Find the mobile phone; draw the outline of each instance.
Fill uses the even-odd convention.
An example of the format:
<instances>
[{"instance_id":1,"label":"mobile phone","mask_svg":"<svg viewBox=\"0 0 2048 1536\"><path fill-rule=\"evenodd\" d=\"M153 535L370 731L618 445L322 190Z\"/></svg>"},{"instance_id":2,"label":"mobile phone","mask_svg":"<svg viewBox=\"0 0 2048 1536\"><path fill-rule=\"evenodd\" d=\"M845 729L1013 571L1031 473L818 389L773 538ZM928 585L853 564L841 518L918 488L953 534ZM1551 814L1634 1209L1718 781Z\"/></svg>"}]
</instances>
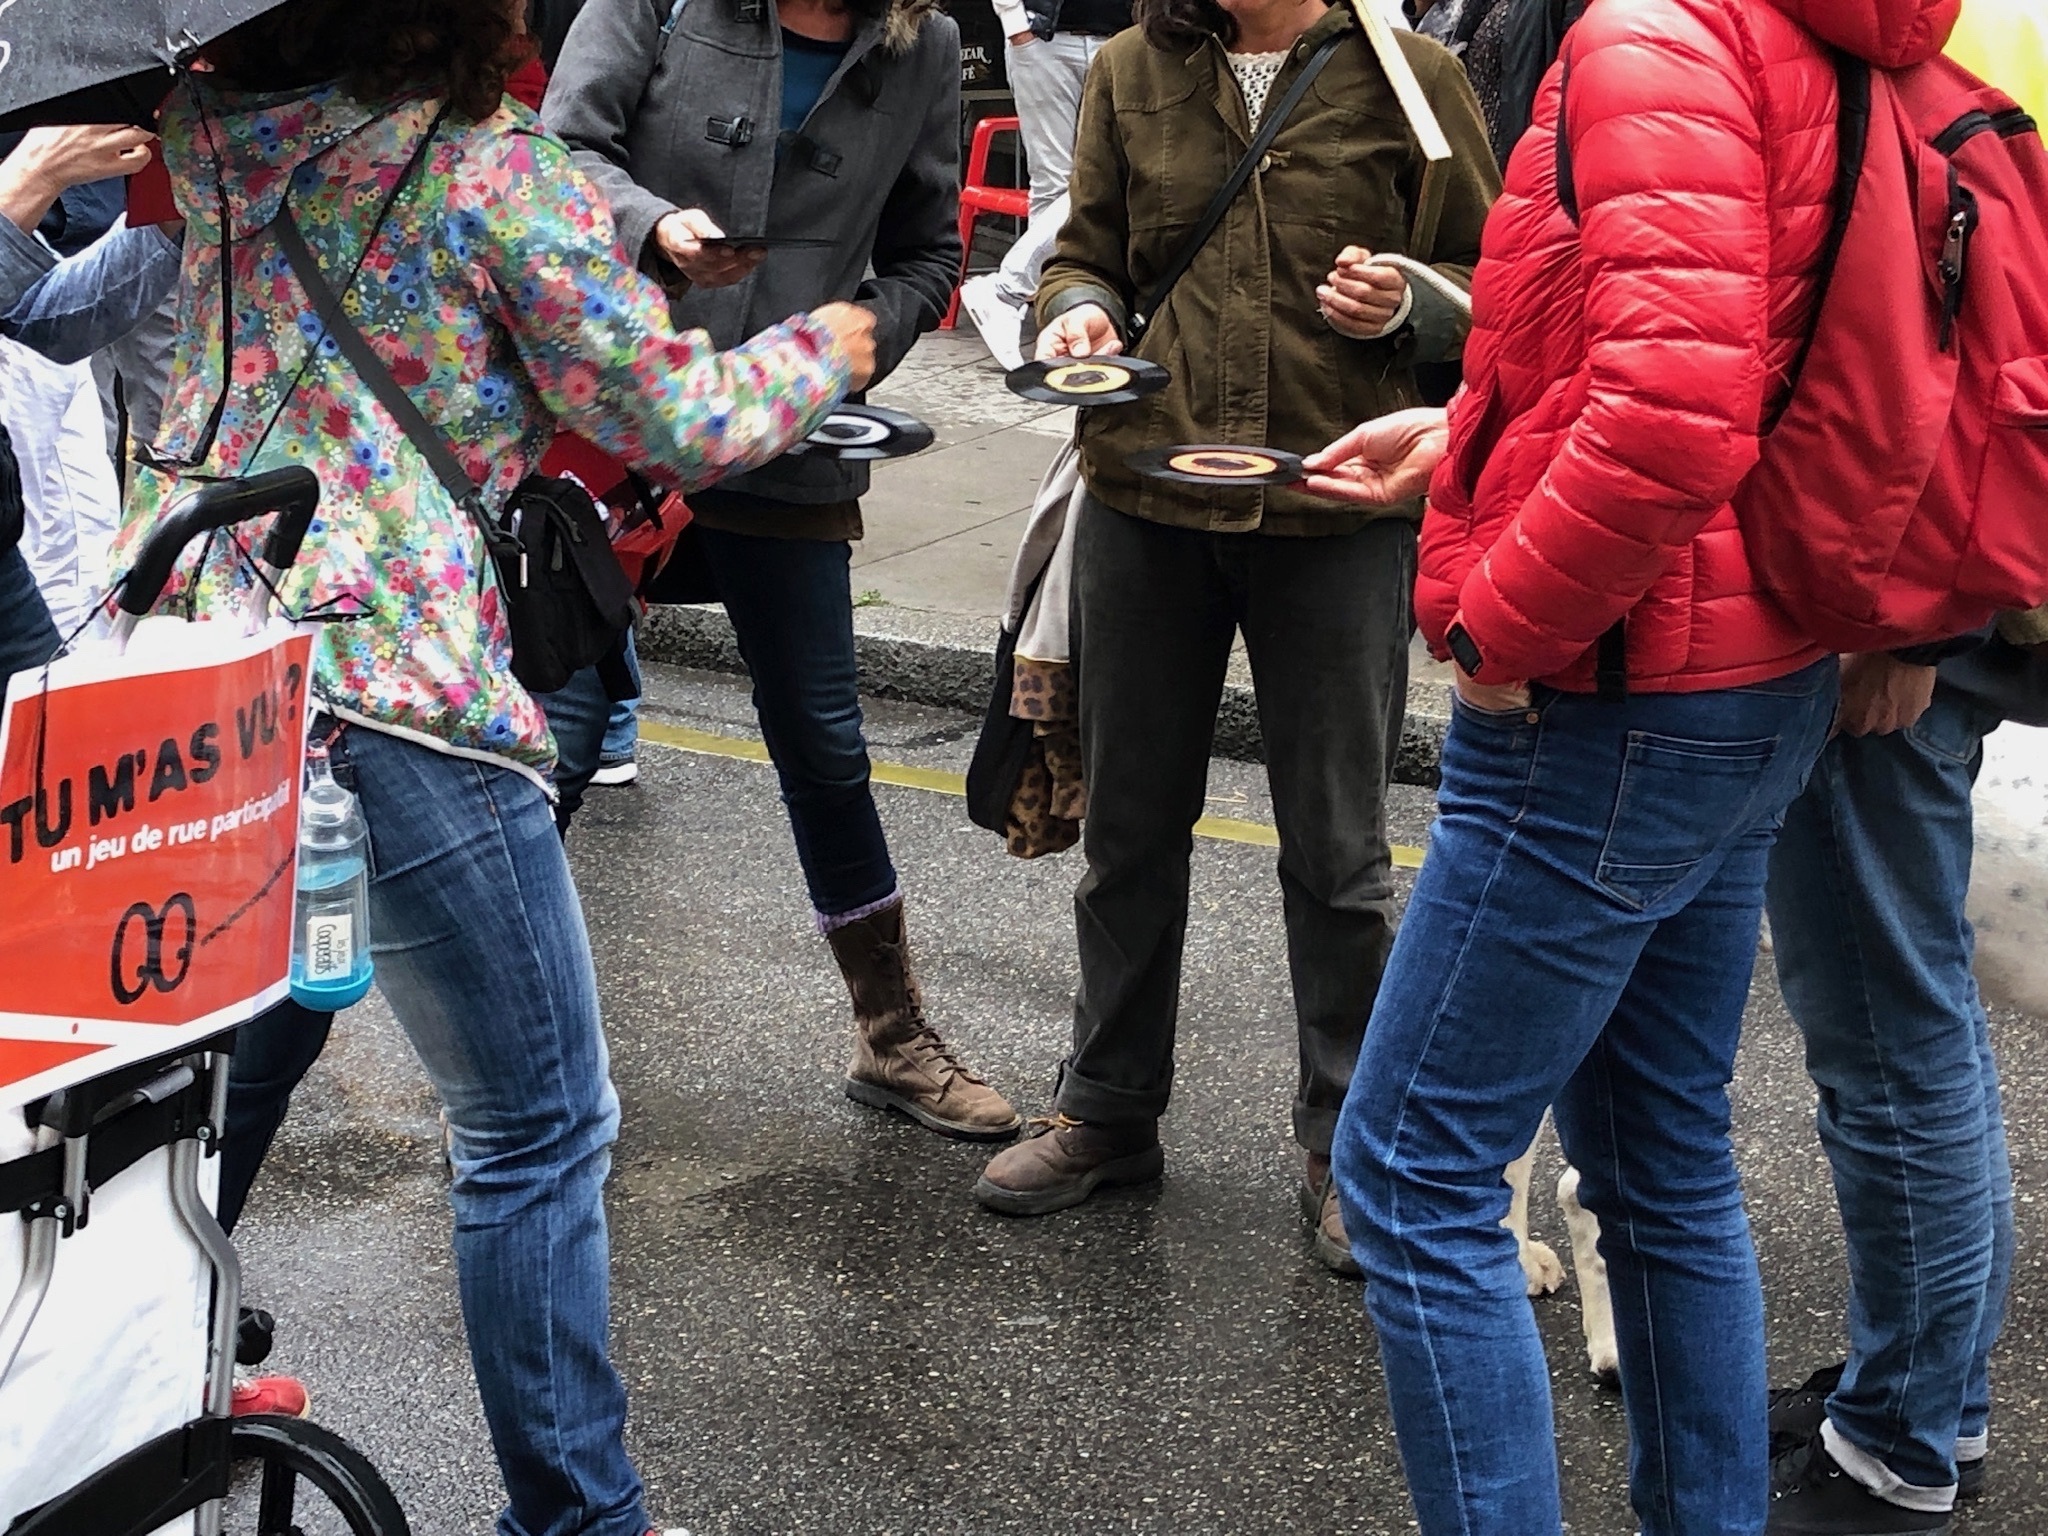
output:
<instances>
[{"instance_id":1,"label":"mobile phone","mask_svg":"<svg viewBox=\"0 0 2048 1536\"><path fill-rule=\"evenodd\" d=\"M126 221L130 228L176 221L182 217L175 203L168 171L159 145L152 145L150 162L143 169L127 178Z\"/></svg>"}]
</instances>

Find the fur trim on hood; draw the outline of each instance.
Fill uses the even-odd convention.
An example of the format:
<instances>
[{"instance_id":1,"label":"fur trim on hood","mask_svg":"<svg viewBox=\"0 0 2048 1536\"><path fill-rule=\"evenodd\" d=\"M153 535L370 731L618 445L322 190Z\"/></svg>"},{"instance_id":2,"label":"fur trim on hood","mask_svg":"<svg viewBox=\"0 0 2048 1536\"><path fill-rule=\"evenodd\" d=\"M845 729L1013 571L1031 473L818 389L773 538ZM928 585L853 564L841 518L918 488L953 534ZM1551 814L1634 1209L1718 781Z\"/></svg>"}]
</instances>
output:
<instances>
[{"instance_id":1,"label":"fur trim on hood","mask_svg":"<svg viewBox=\"0 0 2048 1536\"><path fill-rule=\"evenodd\" d=\"M927 21L935 15L944 14L940 0L891 0L884 22L882 45L887 52L899 56L907 53L913 48Z\"/></svg>"}]
</instances>

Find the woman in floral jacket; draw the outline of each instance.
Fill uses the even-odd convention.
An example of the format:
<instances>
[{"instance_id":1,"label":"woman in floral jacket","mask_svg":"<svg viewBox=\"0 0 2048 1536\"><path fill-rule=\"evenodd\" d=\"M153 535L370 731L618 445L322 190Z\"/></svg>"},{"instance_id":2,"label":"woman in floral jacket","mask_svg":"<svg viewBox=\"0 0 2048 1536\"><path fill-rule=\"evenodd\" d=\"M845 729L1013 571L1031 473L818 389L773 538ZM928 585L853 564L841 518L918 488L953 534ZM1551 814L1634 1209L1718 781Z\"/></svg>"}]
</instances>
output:
<instances>
[{"instance_id":1,"label":"woman in floral jacket","mask_svg":"<svg viewBox=\"0 0 2048 1536\"><path fill-rule=\"evenodd\" d=\"M537 462L559 419L628 462L688 489L777 456L872 370L872 316L843 304L790 320L727 352L671 327L663 297L620 252L608 211L529 112L503 101L504 79L528 51L505 0L294 0L226 37L174 96L161 124L166 156L188 225L177 353L153 469L138 475L120 551L129 551L196 475L230 475L304 462L322 479L321 512L282 593L290 607L356 615L324 628L315 653L315 682L336 768L352 780L370 831L372 939L379 983L431 1075L451 1123L458 1268L473 1360L510 1504L498 1529L528 1536L645 1536L651 1525L623 1442L624 1390L607 1357L607 1244L601 1194L617 1123L587 936L545 787L554 751L543 715L512 675L505 613L474 528L323 332L270 229L287 206L360 329L497 507ZM199 612L226 613L249 576L227 541L217 541L184 589ZM251 1031L272 1046L237 1079L282 1078L274 1048L295 1023L316 1050L325 1020L301 1014ZM249 1116L231 1111L228 1138L249 1140ZM281 1096L254 1129L259 1145L275 1127Z\"/></svg>"}]
</instances>

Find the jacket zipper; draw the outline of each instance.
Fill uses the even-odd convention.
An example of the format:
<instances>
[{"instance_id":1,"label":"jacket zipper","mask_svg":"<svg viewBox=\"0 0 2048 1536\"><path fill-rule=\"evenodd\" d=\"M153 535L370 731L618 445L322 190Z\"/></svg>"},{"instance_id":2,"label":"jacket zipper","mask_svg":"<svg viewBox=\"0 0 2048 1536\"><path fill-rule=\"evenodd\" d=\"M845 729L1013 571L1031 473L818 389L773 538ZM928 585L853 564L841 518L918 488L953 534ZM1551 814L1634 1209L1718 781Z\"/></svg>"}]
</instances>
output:
<instances>
[{"instance_id":1,"label":"jacket zipper","mask_svg":"<svg viewBox=\"0 0 2048 1536\"><path fill-rule=\"evenodd\" d=\"M1978 222L1977 200L1963 184L1953 162L1948 166L1948 216L1938 266L1943 294L1938 343L1944 352L1950 348L1963 300L1969 240ZM1988 131L2006 139L2035 130L2035 121L2023 109L2014 108L1995 113L1976 110L1966 113L1933 138L1930 146L1950 161L1972 139Z\"/></svg>"},{"instance_id":2,"label":"jacket zipper","mask_svg":"<svg viewBox=\"0 0 2048 1536\"><path fill-rule=\"evenodd\" d=\"M1969 241L1978 221L1977 199L1962 183L1952 163L1948 168L1949 212L1938 268L1943 294L1938 346L1945 352L1952 346L1954 329L1963 303Z\"/></svg>"},{"instance_id":3,"label":"jacket zipper","mask_svg":"<svg viewBox=\"0 0 2048 1536\"><path fill-rule=\"evenodd\" d=\"M1945 157L1953 157L1968 140L1984 132L1992 132L2005 139L2036 130L2036 123L2023 109L2014 108L1994 114L1981 111L1973 111L1958 119L1931 141L1932 147Z\"/></svg>"}]
</instances>

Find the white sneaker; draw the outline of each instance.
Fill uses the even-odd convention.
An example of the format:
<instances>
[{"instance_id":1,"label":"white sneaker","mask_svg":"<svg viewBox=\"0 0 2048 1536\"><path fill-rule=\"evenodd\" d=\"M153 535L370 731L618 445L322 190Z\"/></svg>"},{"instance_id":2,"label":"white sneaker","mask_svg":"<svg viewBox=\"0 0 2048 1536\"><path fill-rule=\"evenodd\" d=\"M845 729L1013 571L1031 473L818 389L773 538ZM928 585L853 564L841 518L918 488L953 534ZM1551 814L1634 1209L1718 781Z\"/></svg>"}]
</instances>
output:
<instances>
[{"instance_id":1,"label":"white sneaker","mask_svg":"<svg viewBox=\"0 0 2048 1536\"><path fill-rule=\"evenodd\" d=\"M961 303L991 354L1007 372L1023 365L1022 340L1026 306L1009 299L998 290L998 274L984 274L967 280L960 289Z\"/></svg>"},{"instance_id":2,"label":"white sneaker","mask_svg":"<svg viewBox=\"0 0 2048 1536\"><path fill-rule=\"evenodd\" d=\"M638 775L637 759L627 758L602 764L594 773L590 782L595 786L612 787L628 785L637 781Z\"/></svg>"}]
</instances>

